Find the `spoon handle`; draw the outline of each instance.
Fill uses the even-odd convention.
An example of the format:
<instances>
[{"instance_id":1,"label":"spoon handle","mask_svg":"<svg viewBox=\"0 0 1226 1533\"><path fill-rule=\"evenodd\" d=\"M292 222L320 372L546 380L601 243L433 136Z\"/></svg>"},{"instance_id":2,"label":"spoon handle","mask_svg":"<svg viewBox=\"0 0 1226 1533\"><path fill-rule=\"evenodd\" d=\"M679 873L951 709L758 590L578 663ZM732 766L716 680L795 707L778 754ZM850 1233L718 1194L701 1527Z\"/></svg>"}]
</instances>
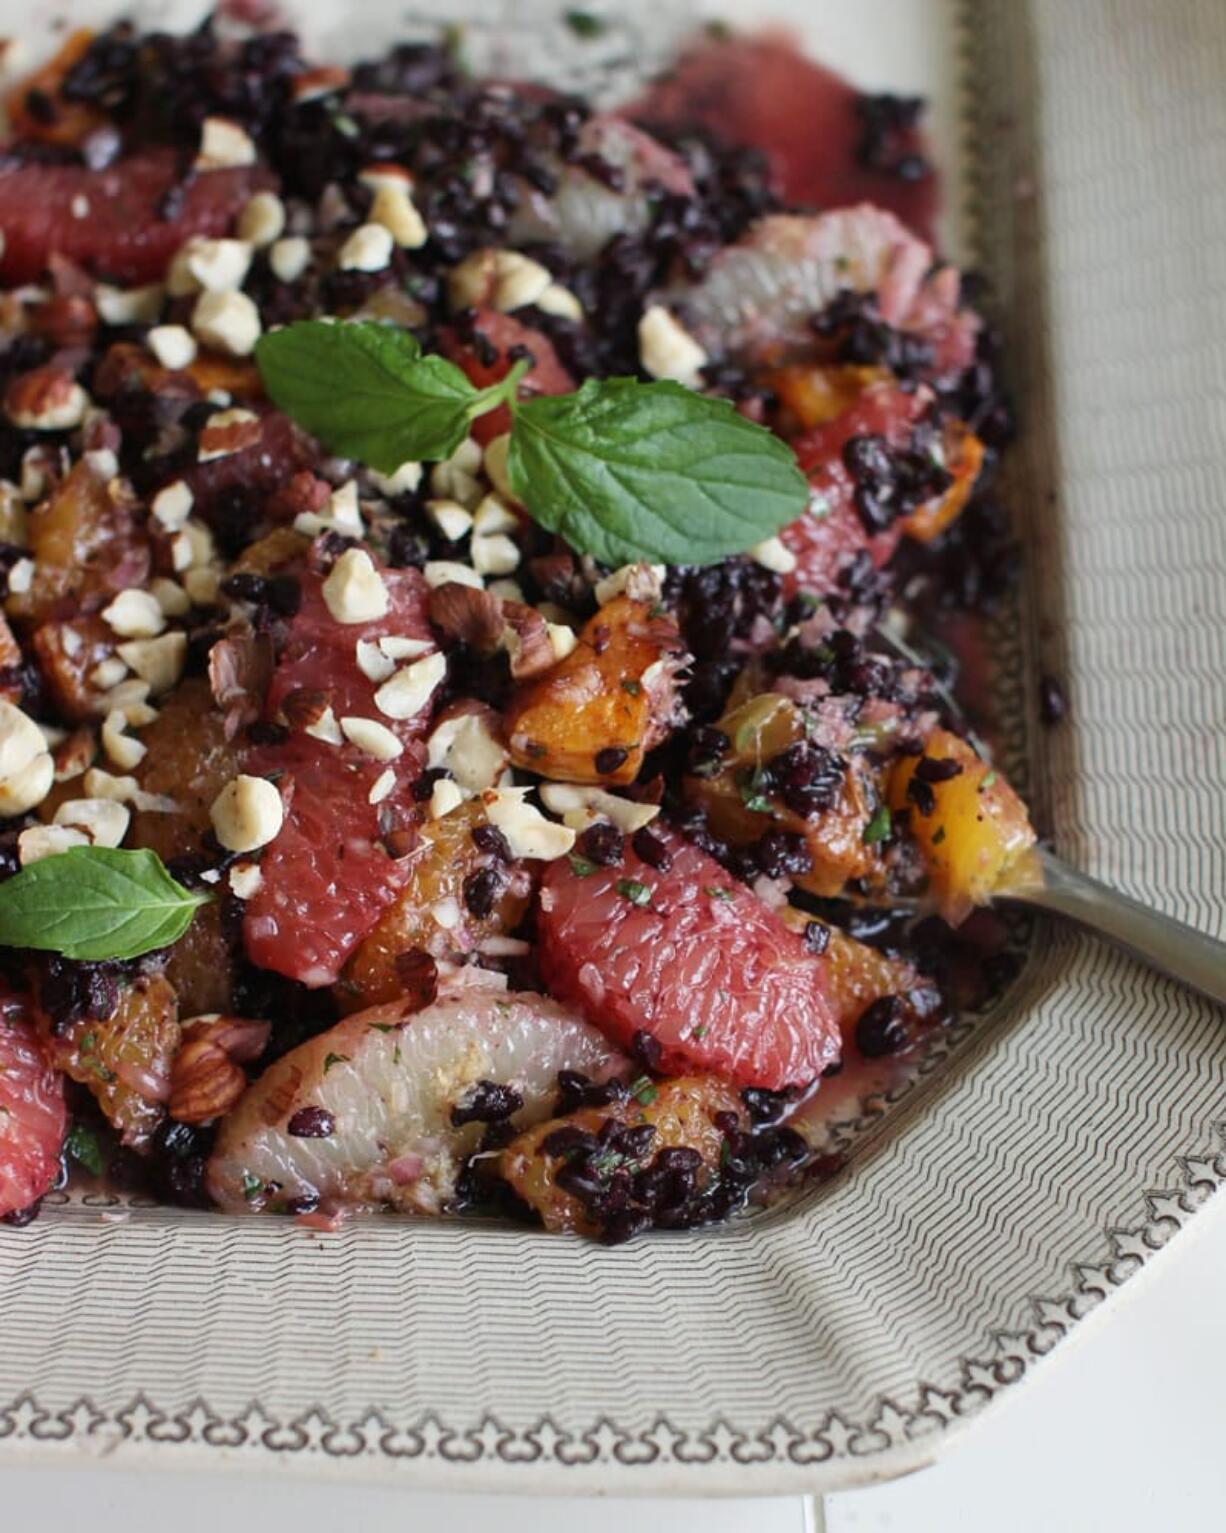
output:
<instances>
[{"instance_id":1,"label":"spoon handle","mask_svg":"<svg viewBox=\"0 0 1226 1533\"><path fill-rule=\"evenodd\" d=\"M1037 861L1040 877L1001 892L1000 897L1067 918L1127 950L1142 961L1218 1003L1226 1004L1226 944L1152 909L1071 868L1047 852L1039 852Z\"/></svg>"}]
</instances>

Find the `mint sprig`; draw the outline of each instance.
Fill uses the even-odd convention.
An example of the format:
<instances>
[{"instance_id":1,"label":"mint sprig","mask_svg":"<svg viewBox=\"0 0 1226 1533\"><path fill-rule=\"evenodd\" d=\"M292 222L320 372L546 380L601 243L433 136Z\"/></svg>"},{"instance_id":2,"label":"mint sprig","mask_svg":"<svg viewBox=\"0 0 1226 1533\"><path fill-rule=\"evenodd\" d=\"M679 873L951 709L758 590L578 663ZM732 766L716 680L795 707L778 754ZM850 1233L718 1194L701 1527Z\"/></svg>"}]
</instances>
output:
<instances>
[{"instance_id":1,"label":"mint sprig","mask_svg":"<svg viewBox=\"0 0 1226 1533\"><path fill-rule=\"evenodd\" d=\"M527 364L521 362L491 388L477 389L457 366L436 355L426 356L411 333L368 322L305 321L271 332L260 340L255 354L269 395L277 405L333 451L389 474L406 461L438 461L451 455L477 418L506 403L513 413L508 469L512 490L531 516L580 551L612 565L633 562L707 564L748 549L803 514L809 489L790 448L768 430L745 419L729 404L668 382L643 383L631 378L589 380L574 394L517 399L518 382Z\"/></svg>"},{"instance_id":2,"label":"mint sprig","mask_svg":"<svg viewBox=\"0 0 1226 1533\"><path fill-rule=\"evenodd\" d=\"M439 355L424 355L416 338L408 331L368 322L347 323L315 320L296 323L262 336L255 355L268 397L331 450L389 475L407 461L438 461L449 457L466 437L474 419L501 404L522 377L522 368L490 388L478 391L459 368Z\"/></svg>"},{"instance_id":3,"label":"mint sprig","mask_svg":"<svg viewBox=\"0 0 1226 1533\"><path fill-rule=\"evenodd\" d=\"M56 952L72 960L91 961L134 958L177 941L184 934L195 913L211 897L185 889L174 880L154 851L88 847L76 847L35 862L0 885L0 945Z\"/></svg>"}]
</instances>

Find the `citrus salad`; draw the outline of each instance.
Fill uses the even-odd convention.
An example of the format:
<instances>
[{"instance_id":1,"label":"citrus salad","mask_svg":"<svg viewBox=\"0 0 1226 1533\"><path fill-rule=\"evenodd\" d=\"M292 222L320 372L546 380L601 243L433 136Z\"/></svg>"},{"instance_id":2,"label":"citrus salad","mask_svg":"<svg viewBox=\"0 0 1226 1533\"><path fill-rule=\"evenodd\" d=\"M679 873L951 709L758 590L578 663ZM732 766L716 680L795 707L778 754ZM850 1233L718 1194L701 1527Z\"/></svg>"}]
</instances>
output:
<instances>
[{"instance_id":1,"label":"citrus salad","mask_svg":"<svg viewBox=\"0 0 1226 1533\"><path fill-rule=\"evenodd\" d=\"M0 1217L22 1226L68 1175L232 1213L289 1215L322 1229L355 1212L496 1212L610 1240L713 1222L833 1165L809 1109L866 1063L903 1059L1001 976L1000 938L984 905L1035 840L1024 809L952 699L956 669L977 669L974 618L1007 590L1015 553L990 481L1013 426L996 380L996 339L927 232L933 188L914 99L859 96L776 39L705 37L652 92L615 114L549 88L471 76L452 42L407 44L353 68L310 63L289 31L235 33L209 20L193 33L79 32L7 95L10 135L0 154L0 963ZM821 99L830 130L817 142L780 131L782 103L816 112Z\"/></svg>"}]
</instances>

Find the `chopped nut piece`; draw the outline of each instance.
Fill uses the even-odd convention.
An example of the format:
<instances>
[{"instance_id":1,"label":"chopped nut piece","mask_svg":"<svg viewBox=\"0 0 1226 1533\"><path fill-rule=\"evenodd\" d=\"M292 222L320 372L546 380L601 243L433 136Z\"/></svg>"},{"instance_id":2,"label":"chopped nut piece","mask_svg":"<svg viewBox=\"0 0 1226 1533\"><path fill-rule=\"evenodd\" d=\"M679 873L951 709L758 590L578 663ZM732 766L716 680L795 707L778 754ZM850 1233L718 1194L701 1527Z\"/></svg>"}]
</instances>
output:
<instances>
[{"instance_id":1,"label":"chopped nut piece","mask_svg":"<svg viewBox=\"0 0 1226 1533\"><path fill-rule=\"evenodd\" d=\"M377 720L346 715L340 721L340 726L346 738L361 751L379 761L395 760L403 751L403 744L391 730Z\"/></svg>"},{"instance_id":2,"label":"chopped nut piece","mask_svg":"<svg viewBox=\"0 0 1226 1533\"><path fill-rule=\"evenodd\" d=\"M603 607L619 595L624 594L637 601L654 603L660 600L667 571L665 565L651 565L639 563L622 566L607 575L594 586L594 594L598 605Z\"/></svg>"},{"instance_id":3,"label":"chopped nut piece","mask_svg":"<svg viewBox=\"0 0 1226 1533\"><path fill-rule=\"evenodd\" d=\"M546 819L534 805L526 802L527 788L505 788L487 791L482 795L488 821L501 831L506 838L514 856L550 860L566 854L573 848L576 836L574 831Z\"/></svg>"},{"instance_id":4,"label":"chopped nut piece","mask_svg":"<svg viewBox=\"0 0 1226 1533\"><path fill-rule=\"evenodd\" d=\"M184 587L194 605L204 608L218 605L220 601L220 575L216 569L204 567L197 567L187 570L184 576Z\"/></svg>"},{"instance_id":5,"label":"chopped nut piece","mask_svg":"<svg viewBox=\"0 0 1226 1533\"><path fill-rule=\"evenodd\" d=\"M51 856L60 854L75 846L85 846L90 844L89 838L82 830L55 824L29 826L18 835L18 856L23 867Z\"/></svg>"},{"instance_id":6,"label":"chopped nut piece","mask_svg":"<svg viewBox=\"0 0 1226 1533\"><path fill-rule=\"evenodd\" d=\"M399 671L375 692L375 702L380 711L389 717L398 720L413 718L427 707L436 689L445 678L447 669L445 656L437 652L411 663Z\"/></svg>"},{"instance_id":7,"label":"chopped nut piece","mask_svg":"<svg viewBox=\"0 0 1226 1533\"><path fill-rule=\"evenodd\" d=\"M502 533L514 533L520 530L521 524L520 518L501 496L496 493L490 493L483 498L471 519L474 532L480 535L490 535Z\"/></svg>"},{"instance_id":8,"label":"chopped nut piece","mask_svg":"<svg viewBox=\"0 0 1226 1533\"><path fill-rule=\"evenodd\" d=\"M382 650L378 641L358 640L356 647L356 660L359 669L371 682L380 683L389 679L396 671L396 661Z\"/></svg>"},{"instance_id":9,"label":"chopped nut piece","mask_svg":"<svg viewBox=\"0 0 1226 1533\"><path fill-rule=\"evenodd\" d=\"M242 408L231 408L218 411L206 421L199 437L197 455L200 463L212 461L256 445L261 440L262 430L260 417L252 411Z\"/></svg>"},{"instance_id":10,"label":"chopped nut piece","mask_svg":"<svg viewBox=\"0 0 1226 1533\"><path fill-rule=\"evenodd\" d=\"M375 806L388 797L395 788L397 779L393 770L389 768L380 774L372 786L368 795L368 802Z\"/></svg>"},{"instance_id":11,"label":"chopped nut piece","mask_svg":"<svg viewBox=\"0 0 1226 1533\"><path fill-rule=\"evenodd\" d=\"M146 335L146 344L160 365L171 370L181 370L188 367L195 359L198 351L196 340L184 326L176 324L154 326Z\"/></svg>"},{"instance_id":12,"label":"chopped nut piece","mask_svg":"<svg viewBox=\"0 0 1226 1533\"><path fill-rule=\"evenodd\" d=\"M555 661L559 661L567 656L575 648L578 641L574 630L567 625L552 623L547 623L546 630L553 653Z\"/></svg>"},{"instance_id":13,"label":"chopped nut piece","mask_svg":"<svg viewBox=\"0 0 1226 1533\"><path fill-rule=\"evenodd\" d=\"M748 550L749 555L755 562L774 573L785 574L792 572L798 566L796 557L777 535L755 545Z\"/></svg>"},{"instance_id":14,"label":"chopped nut piece","mask_svg":"<svg viewBox=\"0 0 1226 1533\"><path fill-rule=\"evenodd\" d=\"M0 780L5 780L46 752L46 741L37 724L17 706L7 701L0 701ZM14 811L2 810L6 815Z\"/></svg>"},{"instance_id":15,"label":"chopped nut piece","mask_svg":"<svg viewBox=\"0 0 1226 1533\"><path fill-rule=\"evenodd\" d=\"M221 117L206 117L202 125L200 145L195 164L196 170L212 170L248 166L256 163L257 153L253 140L239 124Z\"/></svg>"},{"instance_id":16,"label":"chopped nut piece","mask_svg":"<svg viewBox=\"0 0 1226 1533\"><path fill-rule=\"evenodd\" d=\"M473 252L456 266L450 274L448 291L454 308L488 307L507 312L536 302L552 285L552 275L546 267L516 251L486 248Z\"/></svg>"},{"instance_id":17,"label":"chopped nut piece","mask_svg":"<svg viewBox=\"0 0 1226 1533\"><path fill-rule=\"evenodd\" d=\"M431 499L426 502L425 507L426 513L447 539L453 542L459 541L472 530L474 522L473 515L457 501L446 499Z\"/></svg>"},{"instance_id":18,"label":"chopped nut piece","mask_svg":"<svg viewBox=\"0 0 1226 1533\"><path fill-rule=\"evenodd\" d=\"M83 798L66 801L60 804L55 813L53 823L58 826L70 827L84 833L92 844L108 847L119 847L127 831L130 819L129 810L121 803L111 798Z\"/></svg>"},{"instance_id":19,"label":"chopped nut piece","mask_svg":"<svg viewBox=\"0 0 1226 1533\"><path fill-rule=\"evenodd\" d=\"M224 787L211 806L210 817L218 841L229 851L250 852L271 842L281 830L284 814L282 799L275 785L263 778L240 773Z\"/></svg>"},{"instance_id":20,"label":"chopped nut piece","mask_svg":"<svg viewBox=\"0 0 1226 1533\"><path fill-rule=\"evenodd\" d=\"M115 633L129 638L153 637L163 632L166 625L164 615L156 599L150 592L134 588L129 588L119 593L102 612L103 618Z\"/></svg>"},{"instance_id":21,"label":"chopped nut piece","mask_svg":"<svg viewBox=\"0 0 1226 1533\"><path fill-rule=\"evenodd\" d=\"M483 578L471 567L454 561L427 561L423 567L423 575L428 585L435 588L450 584L466 586L483 592L484 586Z\"/></svg>"},{"instance_id":22,"label":"chopped nut piece","mask_svg":"<svg viewBox=\"0 0 1226 1533\"><path fill-rule=\"evenodd\" d=\"M251 265L253 247L245 241L232 239L212 239L198 236L191 239L184 248L184 261L188 272L202 290L217 293L233 291L242 287Z\"/></svg>"},{"instance_id":23,"label":"chopped nut piece","mask_svg":"<svg viewBox=\"0 0 1226 1533\"><path fill-rule=\"evenodd\" d=\"M304 733L324 743L339 746L343 744L344 737L332 707L328 704L317 716L303 726Z\"/></svg>"},{"instance_id":24,"label":"chopped nut piece","mask_svg":"<svg viewBox=\"0 0 1226 1533\"><path fill-rule=\"evenodd\" d=\"M154 516L167 530L177 531L184 526L191 512L194 501L193 493L185 481L178 480L164 487L153 499L151 508Z\"/></svg>"},{"instance_id":25,"label":"chopped nut piece","mask_svg":"<svg viewBox=\"0 0 1226 1533\"><path fill-rule=\"evenodd\" d=\"M538 675L552 667L557 662L557 656L549 637L548 626L543 616L534 607L516 603L505 603L502 611L507 624L501 636L501 643L509 655L511 674L517 679L526 679Z\"/></svg>"},{"instance_id":26,"label":"chopped nut piece","mask_svg":"<svg viewBox=\"0 0 1226 1533\"><path fill-rule=\"evenodd\" d=\"M372 483L386 497L390 499L415 491L420 485L423 470L420 462L409 461L400 465L392 475L385 475L373 470L369 470Z\"/></svg>"},{"instance_id":27,"label":"chopped nut piece","mask_svg":"<svg viewBox=\"0 0 1226 1533\"><path fill-rule=\"evenodd\" d=\"M12 566L8 574L8 592L12 595L20 595L28 593L32 588L36 567L34 561L27 557L22 557Z\"/></svg>"},{"instance_id":28,"label":"chopped nut piece","mask_svg":"<svg viewBox=\"0 0 1226 1533\"><path fill-rule=\"evenodd\" d=\"M130 771L140 764L147 752L147 747L127 733L128 723L126 716L121 709L113 709L105 717L101 732L102 744L108 759L123 771Z\"/></svg>"},{"instance_id":29,"label":"chopped nut piece","mask_svg":"<svg viewBox=\"0 0 1226 1533\"><path fill-rule=\"evenodd\" d=\"M180 631L173 631L152 639L131 641L118 646L118 654L136 675L148 684L148 690L151 695L160 696L172 689L182 677L187 657L187 635Z\"/></svg>"},{"instance_id":30,"label":"chopped nut piece","mask_svg":"<svg viewBox=\"0 0 1226 1533\"><path fill-rule=\"evenodd\" d=\"M73 730L52 752L54 763L54 781L59 782L69 781L85 773L96 758L97 744L93 730L89 728Z\"/></svg>"},{"instance_id":31,"label":"chopped nut piece","mask_svg":"<svg viewBox=\"0 0 1226 1533\"><path fill-rule=\"evenodd\" d=\"M701 370L709 360L706 352L667 308L654 304L646 310L638 324L638 339L640 363L651 378L672 380L691 388L701 387Z\"/></svg>"},{"instance_id":32,"label":"chopped nut piece","mask_svg":"<svg viewBox=\"0 0 1226 1533\"><path fill-rule=\"evenodd\" d=\"M281 198L271 191L263 190L255 193L246 203L238 220L237 231L239 238L258 248L270 245L279 239L284 230L286 221L286 210Z\"/></svg>"},{"instance_id":33,"label":"chopped nut piece","mask_svg":"<svg viewBox=\"0 0 1226 1533\"><path fill-rule=\"evenodd\" d=\"M54 778L54 765L51 755L43 750L23 765L0 777L0 816L9 817L27 812L43 801L51 788Z\"/></svg>"},{"instance_id":34,"label":"chopped nut piece","mask_svg":"<svg viewBox=\"0 0 1226 1533\"><path fill-rule=\"evenodd\" d=\"M253 897L261 888L263 880L259 864L255 862L238 862L231 867L228 880L231 891L237 898L245 900Z\"/></svg>"},{"instance_id":35,"label":"chopped nut piece","mask_svg":"<svg viewBox=\"0 0 1226 1533\"><path fill-rule=\"evenodd\" d=\"M270 266L277 279L284 283L292 283L304 274L311 261L311 246L307 239L295 236L276 240L271 249L269 259Z\"/></svg>"},{"instance_id":36,"label":"chopped nut piece","mask_svg":"<svg viewBox=\"0 0 1226 1533\"><path fill-rule=\"evenodd\" d=\"M579 299L567 288L553 281L536 299L536 307L545 313L576 323L582 322L584 315Z\"/></svg>"},{"instance_id":37,"label":"chopped nut piece","mask_svg":"<svg viewBox=\"0 0 1226 1533\"><path fill-rule=\"evenodd\" d=\"M471 555L473 566L481 575L506 575L519 566L521 556L519 548L512 538L502 533L474 536L471 542Z\"/></svg>"},{"instance_id":38,"label":"chopped nut piece","mask_svg":"<svg viewBox=\"0 0 1226 1533\"><path fill-rule=\"evenodd\" d=\"M121 326L153 323L160 314L165 292L160 283L123 290L100 282L94 290L93 301L100 318L108 325Z\"/></svg>"},{"instance_id":39,"label":"chopped nut piece","mask_svg":"<svg viewBox=\"0 0 1226 1533\"><path fill-rule=\"evenodd\" d=\"M205 1016L192 1019L183 1025L181 1041L172 1063L168 1109L172 1119L197 1126L214 1120L234 1107L247 1088L247 1077L240 1064L255 1061L267 1045L270 1023L226 1016Z\"/></svg>"},{"instance_id":40,"label":"chopped nut piece","mask_svg":"<svg viewBox=\"0 0 1226 1533\"><path fill-rule=\"evenodd\" d=\"M464 795L458 785L450 779L443 778L435 781L432 787L429 808L430 817L436 820L444 817L460 806L464 801Z\"/></svg>"},{"instance_id":41,"label":"chopped nut piece","mask_svg":"<svg viewBox=\"0 0 1226 1533\"><path fill-rule=\"evenodd\" d=\"M565 824L578 832L599 820L607 820L628 835L651 823L660 813L658 804L635 802L598 788L557 783L542 783L539 794L546 808L561 816Z\"/></svg>"},{"instance_id":42,"label":"chopped nut piece","mask_svg":"<svg viewBox=\"0 0 1226 1533\"><path fill-rule=\"evenodd\" d=\"M506 747L493 733L491 726L496 717L491 710L482 709L454 715L441 721L429 736L427 761L429 768L449 771L462 797L494 787L507 765L508 755Z\"/></svg>"},{"instance_id":43,"label":"chopped nut piece","mask_svg":"<svg viewBox=\"0 0 1226 1533\"><path fill-rule=\"evenodd\" d=\"M252 299L242 292L205 292L197 299L190 324L197 337L207 345L233 356L249 356L263 331L258 309Z\"/></svg>"},{"instance_id":44,"label":"chopped nut piece","mask_svg":"<svg viewBox=\"0 0 1226 1533\"><path fill-rule=\"evenodd\" d=\"M415 250L425 244L428 237L427 226L413 200L407 185L387 179L377 186L370 210L371 222L387 228L398 247Z\"/></svg>"},{"instance_id":45,"label":"chopped nut piece","mask_svg":"<svg viewBox=\"0 0 1226 1533\"><path fill-rule=\"evenodd\" d=\"M433 640L412 638L396 635L386 635L377 640L380 651L389 658L394 660L415 659L432 651L435 647Z\"/></svg>"},{"instance_id":46,"label":"chopped nut piece","mask_svg":"<svg viewBox=\"0 0 1226 1533\"><path fill-rule=\"evenodd\" d=\"M160 576L154 578L150 585L150 589L166 617L184 616L190 611L191 601L183 587L167 577Z\"/></svg>"},{"instance_id":47,"label":"chopped nut piece","mask_svg":"<svg viewBox=\"0 0 1226 1533\"><path fill-rule=\"evenodd\" d=\"M128 673L128 668L125 662L117 656L111 656L98 663L89 675L89 682L99 690L106 691L121 683Z\"/></svg>"},{"instance_id":48,"label":"chopped nut piece","mask_svg":"<svg viewBox=\"0 0 1226 1533\"><path fill-rule=\"evenodd\" d=\"M20 374L9 384L4 397L5 411L12 424L20 429L54 431L70 430L80 425L89 406L89 397L70 372L61 367L48 365Z\"/></svg>"},{"instance_id":49,"label":"chopped nut piece","mask_svg":"<svg viewBox=\"0 0 1226 1533\"><path fill-rule=\"evenodd\" d=\"M380 223L368 223L360 226L349 235L339 250L338 263L341 270L355 270L365 272L377 272L386 268L390 263L395 245L391 231Z\"/></svg>"},{"instance_id":50,"label":"chopped nut piece","mask_svg":"<svg viewBox=\"0 0 1226 1533\"><path fill-rule=\"evenodd\" d=\"M323 584L322 593L330 614L338 623L353 624L374 621L386 615L390 602L386 586L368 554L362 549L347 549L336 562Z\"/></svg>"}]
</instances>

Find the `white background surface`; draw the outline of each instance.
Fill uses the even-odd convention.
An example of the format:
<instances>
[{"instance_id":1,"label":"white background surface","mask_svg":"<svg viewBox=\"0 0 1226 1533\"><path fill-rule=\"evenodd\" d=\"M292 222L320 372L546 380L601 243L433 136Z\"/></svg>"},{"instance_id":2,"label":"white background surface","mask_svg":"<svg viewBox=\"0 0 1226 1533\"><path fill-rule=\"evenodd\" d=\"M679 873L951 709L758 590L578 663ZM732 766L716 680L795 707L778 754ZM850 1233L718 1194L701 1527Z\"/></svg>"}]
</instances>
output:
<instances>
[{"instance_id":1,"label":"white background surface","mask_svg":"<svg viewBox=\"0 0 1226 1533\"><path fill-rule=\"evenodd\" d=\"M1226 1358L1226 1195L1222 1195L1152 1264L1085 1336L1076 1338L1011 1399L1004 1397L943 1463L892 1484L836 1494L816 1509L799 1498L766 1502L592 1501L416 1495L410 1491L313 1482L299 1473L215 1476L37 1468L0 1471L0 1529L59 1531L85 1524L96 1533L305 1533L319 1527L353 1533L405 1533L446 1528L447 1533L668 1533L828 1533L1097 1533L1217 1533L1226 1523Z\"/></svg>"}]
</instances>

